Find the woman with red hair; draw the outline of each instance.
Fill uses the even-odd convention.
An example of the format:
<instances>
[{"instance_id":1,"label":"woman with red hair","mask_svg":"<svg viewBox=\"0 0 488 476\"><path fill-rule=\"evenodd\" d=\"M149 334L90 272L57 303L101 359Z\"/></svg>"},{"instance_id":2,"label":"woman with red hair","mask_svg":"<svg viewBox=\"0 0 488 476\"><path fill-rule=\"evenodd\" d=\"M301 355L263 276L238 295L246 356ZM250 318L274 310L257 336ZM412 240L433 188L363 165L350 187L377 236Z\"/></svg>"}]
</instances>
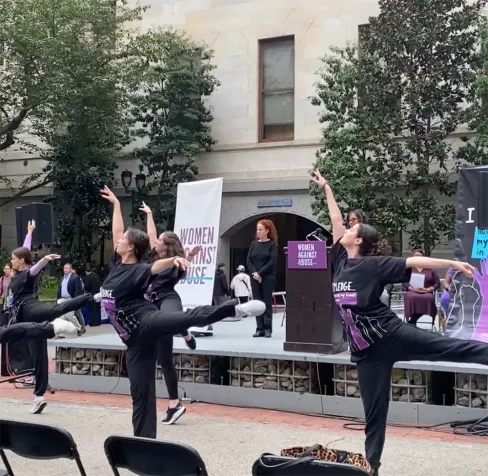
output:
<instances>
[{"instance_id":1,"label":"woman with red hair","mask_svg":"<svg viewBox=\"0 0 488 476\"><path fill-rule=\"evenodd\" d=\"M278 247L277 242L278 237L275 225L271 220L265 219L261 219L257 224L255 241L251 242L247 258L247 266L252 278L251 283L253 298L263 301L266 306L265 313L256 317L256 331L253 337L263 337L270 338L272 334L272 295L275 287L276 265Z\"/></svg>"}]
</instances>

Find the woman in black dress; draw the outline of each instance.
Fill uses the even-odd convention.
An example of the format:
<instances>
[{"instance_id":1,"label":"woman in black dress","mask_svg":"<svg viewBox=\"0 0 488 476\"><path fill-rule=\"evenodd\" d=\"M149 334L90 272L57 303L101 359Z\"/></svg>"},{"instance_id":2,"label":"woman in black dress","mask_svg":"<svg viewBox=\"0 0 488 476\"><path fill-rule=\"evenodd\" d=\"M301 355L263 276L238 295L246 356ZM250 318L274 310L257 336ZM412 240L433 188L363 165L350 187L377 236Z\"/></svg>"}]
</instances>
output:
<instances>
[{"instance_id":1,"label":"woman in black dress","mask_svg":"<svg viewBox=\"0 0 488 476\"><path fill-rule=\"evenodd\" d=\"M169 334L158 341L158 362L162 369L169 399L169 407L161 423L169 425L174 423L187 411L178 398L178 377L173 358L173 335ZM186 256L182 245L177 235L171 232L164 232L158 236L151 209L144 202L140 209L146 214L146 224L151 250L151 262L159 259L177 257L185 258L190 263L202 247L194 247ZM183 311L181 298L174 288L185 276L185 271L175 266L164 271L153 278L146 297L151 301L162 311ZM181 334L190 350L196 350L196 341L189 331L185 330Z\"/></svg>"},{"instance_id":2,"label":"woman in black dress","mask_svg":"<svg viewBox=\"0 0 488 476\"><path fill-rule=\"evenodd\" d=\"M254 301L236 306L233 300L219 307L209 306L202 306L185 311L162 311L153 303L144 298L153 277L168 269L178 267L185 271L190 264L186 259L177 256L146 263L142 261L149 249L149 236L140 230L130 228L124 232L124 226L119 200L106 186L101 192L102 197L113 205L112 232L115 252L112 259L112 266L101 288L102 304L112 324L122 340L127 346L126 361L133 404L133 428L135 436L156 438L157 422L155 384L157 352L157 342L165 336L180 334L192 327L203 327L228 317L261 314L265 307L262 302Z\"/></svg>"},{"instance_id":3,"label":"woman in black dress","mask_svg":"<svg viewBox=\"0 0 488 476\"><path fill-rule=\"evenodd\" d=\"M314 183L325 191L332 227L334 243L330 255L333 272L332 289L347 335L351 352L351 361L357 364L360 390L366 421L366 457L373 469L373 475L378 475L385 438L390 393L391 375L394 364L399 361L442 361L488 365L488 345L480 342L450 338L405 324L380 298L385 285L390 283L409 282L412 268L453 269L471 278L477 269L467 263L423 257L400 258L374 255L381 255L385 245L374 228L365 224L357 224L348 229L344 228L342 216L329 185L319 172L315 172Z\"/></svg>"},{"instance_id":4,"label":"woman in black dress","mask_svg":"<svg viewBox=\"0 0 488 476\"><path fill-rule=\"evenodd\" d=\"M251 243L247 258L247 265L248 269L251 274L251 284L253 297L264 302L266 306L266 310L263 314L256 317L256 331L253 337L261 337L270 338L272 334L273 304L272 297L274 291L276 279L276 265L278 246L277 241L278 237L274 223L270 220L266 219L258 220L256 231L256 239Z\"/></svg>"}]
</instances>

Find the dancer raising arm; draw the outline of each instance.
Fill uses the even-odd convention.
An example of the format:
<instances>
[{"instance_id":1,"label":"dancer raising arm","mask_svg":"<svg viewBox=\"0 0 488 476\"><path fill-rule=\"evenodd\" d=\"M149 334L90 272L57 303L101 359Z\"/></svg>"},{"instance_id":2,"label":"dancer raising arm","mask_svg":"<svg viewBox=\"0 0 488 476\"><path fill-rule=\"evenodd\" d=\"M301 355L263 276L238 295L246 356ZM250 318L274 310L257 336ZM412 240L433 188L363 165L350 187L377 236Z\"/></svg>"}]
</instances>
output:
<instances>
[{"instance_id":1,"label":"dancer raising arm","mask_svg":"<svg viewBox=\"0 0 488 476\"><path fill-rule=\"evenodd\" d=\"M191 327L203 327L228 317L261 314L266 306L259 300L236 306L232 300L219 307L209 306L202 306L186 311L162 311L153 303L145 299L145 294L153 276L176 266L185 271L190 263L185 259L178 256L157 260L150 264L141 262L149 249L149 236L141 230L130 228L124 232L124 226L119 200L106 186L101 192L102 197L113 205L112 232L115 252L112 259L112 266L101 288L102 302L112 324L122 340L127 346L126 360L133 405L133 428L135 436L156 438L157 428L155 381L157 350L157 341L166 336L182 333Z\"/></svg>"},{"instance_id":2,"label":"dancer raising arm","mask_svg":"<svg viewBox=\"0 0 488 476\"><path fill-rule=\"evenodd\" d=\"M178 378L173 357L173 335L169 334L158 341L158 361L162 369L165 383L167 388L169 399L169 406L165 416L162 421L163 424L173 424L187 411L178 398ZM179 267L174 266L165 270L153 278L147 292L146 297L156 305L162 312L171 311L183 311L182 300L174 288L185 276L186 272ZM151 250L151 261L163 258L181 257L185 259L185 253L178 236L172 232L161 233L158 238L156 227L150 207L143 203L140 208L146 215L146 224ZM181 334L190 350L196 350L196 339L186 330ZM186 260L190 263L202 247L195 247L186 256Z\"/></svg>"},{"instance_id":3,"label":"dancer raising arm","mask_svg":"<svg viewBox=\"0 0 488 476\"><path fill-rule=\"evenodd\" d=\"M413 360L458 362L488 365L488 345L480 342L450 338L405 324L390 308L381 302L380 298L385 285L410 281L411 268L453 269L473 278L476 269L468 263L424 257L399 258L373 255L381 255L385 242L380 241L377 231L371 226L360 223L345 231L341 213L334 198L332 189L318 170L312 182L325 191L332 227L334 242L330 255L333 273L333 292L347 335L351 352L351 361L357 364L361 397L363 403L366 422L366 457L373 469L373 475L378 475L385 438L390 391L391 373L395 362Z\"/></svg>"},{"instance_id":4,"label":"dancer raising arm","mask_svg":"<svg viewBox=\"0 0 488 476\"><path fill-rule=\"evenodd\" d=\"M37 301L35 294L37 280L42 269L49 263L54 260L59 260L61 256L54 254L47 255L34 265L31 250L30 252L31 237L27 236L26 241L27 247L22 247L15 249L12 253L11 259L12 269L16 272L11 281L10 288L12 295L12 306L11 311L17 322L36 322L51 321L62 316L66 313L80 309L84 305L93 298L90 294L81 295L63 303L54 305ZM66 328L71 332L71 327Z\"/></svg>"}]
</instances>

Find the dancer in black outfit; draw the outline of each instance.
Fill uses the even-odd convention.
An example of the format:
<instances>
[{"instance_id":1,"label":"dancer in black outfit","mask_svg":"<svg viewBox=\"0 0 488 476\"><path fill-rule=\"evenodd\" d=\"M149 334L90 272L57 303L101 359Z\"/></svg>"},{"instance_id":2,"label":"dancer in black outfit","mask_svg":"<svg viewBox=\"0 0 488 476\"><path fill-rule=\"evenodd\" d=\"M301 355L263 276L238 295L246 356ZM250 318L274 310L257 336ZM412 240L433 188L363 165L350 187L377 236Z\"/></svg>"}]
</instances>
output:
<instances>
[{"instance_id":1,"label":"dancer in black outfit","mask_svg":"<svg viewBox=\"0 0 488 476\"><path fill-rule=\"evenodd\" d=\"M144 298L152 278L167 269L179 266L184 272L190 264L185 258L177 257L156 260L152 264L141 262L149 249L149 236L140 230L130 228L124 233L124 225L119 201L107 187L101 192L102 197L113 204L113 216L112 231L115 252L112 261L112 267L101 288L102 304L112 324L122 340L127 346L126 362L133 404L133 428L135 436L156 438L157 430L157 420L155 386L157 351L157 342L165 336L179 334L194 326L201 327L217 322L227 317L248 315L257 315L263 312L265 307L262 302L254 301L236 306L232 300L219 307L209 306L202 306L186 311L162 311L153 303Z\"/></svg>"},{"instance_id":2,"label":"dancer in black outfit","mask_svg":"<svg viewBox=\"0 0 488 476\"><path fill-rule=\"evenodd\" d=\"M342 214L335 201L331 188L319 172L315 172L314 182L325 191L333 232L334 244L330 256L333 268L333 291L347 335L351 351L351 361L357 364L360 389L366 420L366 456L373 469L373 475L378 475L385 438L392 368L396 362L413 360L430 361L442 361L488 365L488 345L480 342L450 338L411 326L402 322L394 312L379 300L385 285L410 281L411 268L454 269L470 277L474 276L475 268L467 263L423 257L400 258L371 255L380 254L386 242L380 242L378 234L374 228L365 224L357 224L349 229L344 230Z\"/></svg>"},{"instance_id":3,"label":"dancer in black outfit","mask_svg":"<svg viewBox=\"0 0 488 476\"><path fill-rule=\"evenodd\" d=\"M158 341L158 362L162 369L169 399L169 407L161 423L169 425L174 423L187 411L178 398L178 377L173 358L173 335L169 334ZM156 305L162 312L183 311L182 301L174 286L185 277L185 273L180 267L174 267L166 270L153 278L146 297ZM165 232L158 236L151 209L144 202L140 209L146 214L146 226L151 248L151 261L164 258L180 257L185 259L185 253L182 245L177 235L171 232ZM186 330L181 334L190 350L196 350L196 339ZM191 262L201 249L198 245L192 249L186 256L186 261Z\"/></svg>"},{"instance_id":4,"label":"dancer in black outfit","mask_svg":"<svg viewBox=\"0 0 488 476\"><path fill-rule=\"evenodd\" d=\"M38 322L51 321L68 313L79 309L93 298L90 294L85 294L72 299L63 303L54 305L37 301L35 296L36 284L40 272L49 262L62 258L58 255L52 254L43 257L39 262L34 265L31 252L27 247L21 247L13 250L11 261L15 274L11 281L10 288L12 295L12 311L17 322Z\"/></svg>"}]
</instances>

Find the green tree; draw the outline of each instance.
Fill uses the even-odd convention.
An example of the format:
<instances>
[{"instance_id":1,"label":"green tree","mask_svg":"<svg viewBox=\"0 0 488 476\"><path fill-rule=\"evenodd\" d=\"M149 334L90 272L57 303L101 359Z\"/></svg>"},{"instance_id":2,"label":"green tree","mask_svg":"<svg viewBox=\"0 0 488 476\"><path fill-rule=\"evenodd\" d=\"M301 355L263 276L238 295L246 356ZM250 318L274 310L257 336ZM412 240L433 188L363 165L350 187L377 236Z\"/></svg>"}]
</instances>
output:
<instances>
[{"instance_id":1,"label":"green tree","mask_svg":"<svg viewBox=\"0 0 488 476\"><path fill-rule=\"evenodd\" d=\"M428 255L444 239L453 239L456 206L447 202L456 192L456 172L461 160L452 147L451 134L468 119L464 105L473 99L475 78L480 66L480 57L478 52L480 12L487 0L468 2L464 0L379 0L379 16L371 18L358 55L351 48L339 55L339 59L326 58L314 102L328 109L321 117L323 124L323 147L318 153L316 166L329 178L344 207L359 206L372 215L374 223L386 234L399 229L410 232L410 246L423 246ZM340 117L344 110L349 114L345 120Z\"/></svg>"},{"instance_id":2,"label":"green tree","mask_svg":"<svg viewBox=\"0 0 488 476\"><path fill-rule=\"evenodd\" d=\"M484 17L480 23L481 46L480 50L481 54L481 68L474 84L473 100L468 108L467 113L469 120L469 133L462 137L463 145L457 152L457 158L460 165L464 163L470 163L474 165L484 165L488 164L488 20Z\"/></svg>"},{"instance_id":3,"label":"green tree","mask_svg":"<svg viewBox=\"0 0 488 476\"><path fill-rule=\"evenodd\" d=\"M97 250L107 230L109 219L107 207L99 197L99 191L105 185L112 186L117 165L117 155L130 140L130 124L128 112L127 93L124 83L126 66L129 61L126 22L137 17L139 11L126 8L122 6L115 10L112 0L88 0L84 5L89 11L73 12L67 1L65 5L65 17L57 4L54 29L69 27L70 33L68 45L69 52L63 60L63 89L59 90L55 102L40 104L32 118L32 132L46 146L39 154L46 164L43 173L53 185L53 194L50 198L57 216L56 241L63 246L67 258L74 263L82 266L90 261L92 253ZM69 23L65 18L71 14Z\"/></svg>"},{"instance_id":4,"label":"green tree","mask_svg":"<svg viewBox=\"0 0 488 476\"><path fill-rule=\"evenodd\" d=\"M195 158L200 151L209 151L214 142L211 136L210 123L212 119L211 109L205 101L219 84L212 73L215 67L212 63L213 53L207 47L192 40L184 33L179 31L156 29L138 37L132 52L133 61L130 75L134 78L131 97L131 110L135 127L134 135L145 142L144 146L137 148L134 154L148 170L147 190L153 195L150 201L154 202L153 211L156 223L166 227L172 227L176 200L176 191L178 183L191 181L197 173Z\"/></svg>"},{"instance_id":5,"label":"green tree","mask_svg":"<svg viewBox=\"0 0 488 476\"><path fill-rule=\"evenodd\" d=\"M48 145L52 146L57 139L49 135L59 136L59 128L63 121L69 122L76 104L84 111L83 96L87 92L89 99L96 97L89 91L92 86L97 93L116 84L114 62L117 57L122 61L125 56L124 39L130 33L121 26L139 17L140 9L131 9L125 6L125 2L118 2L115 9L113 0L6 0L0 0L0 37L4 46L1 56L5 67L0 68L0 150L5 150L17 142L24 150L37 156L44 153L44 147L35 146L33 141L26 143L17 136L22 132L29 132L39 136ZM2 201L0 207L24 194L52 182L56 173L51 159L43 170L18 183L5 176L0 179L11 191L12 196ZM106 118L101 120L100 127L112 127ZM83 74L89 83L83 84Z\"/></svg>"}]
</instances>

